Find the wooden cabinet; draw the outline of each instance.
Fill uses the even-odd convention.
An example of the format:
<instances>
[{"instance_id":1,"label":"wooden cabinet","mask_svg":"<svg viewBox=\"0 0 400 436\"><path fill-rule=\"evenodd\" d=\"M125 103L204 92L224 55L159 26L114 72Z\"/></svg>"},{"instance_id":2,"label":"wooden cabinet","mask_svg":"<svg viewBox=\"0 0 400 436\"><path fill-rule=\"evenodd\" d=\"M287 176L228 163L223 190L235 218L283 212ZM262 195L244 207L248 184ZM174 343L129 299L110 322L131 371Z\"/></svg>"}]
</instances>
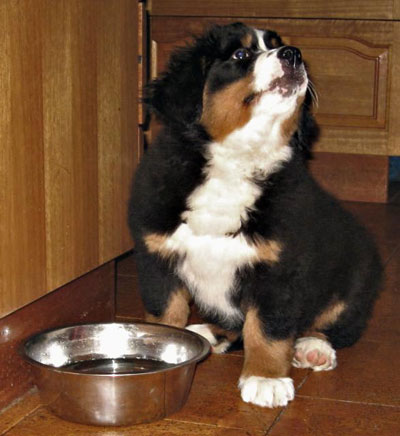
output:
<instances>
[{"instance_id":1,"label":"wooden cabinet","mask_svg":"<svg viewBox=\"0 0 400 436\"><path fill-rule=\"evenodd\" d=\"M147 0L152 16L187 16L230 17L234 18L251 17L270 17L277 18L281 17L294 18L298 17L307 18L361 19L396 20L400 19L400 5L398 0L309 0L292 0L288 1L276 0L204 0L200 1L188 0Z\"/></svg>"},{"instance_id":2,"label":"wooden cabinet","mask_svg":"<svg viewBox=\"0 0 400 436\"><path fill-rule=\"evenodd\" d=\"M137 0L3 0L0 4L0 196L0 317L7 314L114 258L133 247L126 223L126 209L132 172L138 160L137 59L138 41Z\"/></svg>"},{"instance_id":3,"label":"wooden cabinet","mask_svg":"<svg viewBox=\"0 0 400 436\"><path fill-rule=\"evenodd\" d=\"M340 183L348 184L346 189L352 190L357 181L353 174L363 170L364 163L368 161L368 171L375 171L371 178L362 177L359 182L364 185L370 178L374 182L368 188L371 192L371 200L384 200L386 196L387 180L387 156L400 154L400 112L398 108L400 101L400 0L378 2L366 0L347 2L336 0L328 2L322 0L285 2L253 0L186 2L171 0L153 0L149 3L152 77L156 76L163 68L172 48L185 43L191 35L201 33L204 28L213 23L224 24L239 20L254 27L273 29L281 35L285 43L300 47L309 68L310 75L319 95L319 105L315 109L316 117L321 128L320 139L313 150L320 152L339 154L345 161L349 174L340 174ZM323 177L326 172L326 161L320 169L318 157L313 165L318 176L324 185ZM358 196L353 193L335 192L345 199L368 199L368 195ZM372 192L377 180L382 183L380 190ZM354 155L370 156L370 160L354 158ZM329 182L334 189L338 181ZM341 170L340 165L333 173Z\"/></svg>"}]
</instances>

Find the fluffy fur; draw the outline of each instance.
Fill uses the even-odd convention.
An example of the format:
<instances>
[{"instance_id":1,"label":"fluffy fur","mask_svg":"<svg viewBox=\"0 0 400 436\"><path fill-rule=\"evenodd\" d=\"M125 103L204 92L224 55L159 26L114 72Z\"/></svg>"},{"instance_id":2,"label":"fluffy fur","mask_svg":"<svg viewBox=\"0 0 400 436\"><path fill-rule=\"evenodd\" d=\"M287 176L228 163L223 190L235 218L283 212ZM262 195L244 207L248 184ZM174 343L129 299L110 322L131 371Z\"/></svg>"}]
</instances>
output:
<instances>
[{"instance_id":1,"label":"fluffy fur","mask_svg":"<svg viewBox=\"0 0 400 436\"><path fill-rule=\"evenodd\" d=\"M244 337L245 362L239 385L244 401L271 407L285 404L295 396L288 370L296 347L293 365L318 369L333 369L334 348L352 345L360 336L370 315L381 277L381 264L373 243L363 228L328 194L319 187L307 170L307 157L318 130L311 115L307 73L299 49L284 46L276 32L257 30L238 23L226 26L215 26L191 44L174 52L164 73L148 86L146 102L164 127L143 158L135 175L129 211L129 221L135 244L140 289L149 320L186 326L189 298L193 299L209 324L196 329L222 352L237 337Z\"/></svg>"}]
</instances>

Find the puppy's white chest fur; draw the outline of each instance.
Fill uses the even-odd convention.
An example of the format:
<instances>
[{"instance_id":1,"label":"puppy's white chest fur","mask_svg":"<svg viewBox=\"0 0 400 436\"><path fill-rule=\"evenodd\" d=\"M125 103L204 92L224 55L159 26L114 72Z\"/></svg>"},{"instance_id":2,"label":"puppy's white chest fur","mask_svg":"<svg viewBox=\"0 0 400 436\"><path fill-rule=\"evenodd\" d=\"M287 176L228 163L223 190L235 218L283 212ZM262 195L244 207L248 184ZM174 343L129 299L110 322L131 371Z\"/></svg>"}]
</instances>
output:
<instances>
[{"instance_id":1,"label":"puppy's white chest fur","mask_svg":"<svg viewBox=\"0 0 400 436\"><path fill-rule=\"evenodd\" d=\"M248 214L261 194L261 189L254 181L255 176L263 177L275 171L282 162L290 158L291 152L288 146L266 147L265 140L260 140L253 128L249 128L244 132L237 131L222 143L212 143L209 148L208 163L205 169L205 182L194 190L187 201L188 208L182 215L183 222L167 240L167 247L180 255L180 261L177 268L177 273L188 286L197 304L208 311L214 312L227 319L241 318L241 311L232 304L231 297L235 290L235 278L238 268L251 264L257 256L255 246L249 243L242 234L230 236L240 229L241 223L248 219Z\"/></svg>"}]
</instances>

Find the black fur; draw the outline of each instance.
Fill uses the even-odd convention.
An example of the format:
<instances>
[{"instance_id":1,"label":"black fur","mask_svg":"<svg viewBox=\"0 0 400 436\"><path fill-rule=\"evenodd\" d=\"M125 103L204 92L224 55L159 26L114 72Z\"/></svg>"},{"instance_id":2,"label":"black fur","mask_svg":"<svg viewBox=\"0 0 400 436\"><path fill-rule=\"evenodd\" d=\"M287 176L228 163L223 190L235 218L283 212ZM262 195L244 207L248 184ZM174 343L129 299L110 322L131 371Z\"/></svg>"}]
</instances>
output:
<instances>
[{"instance_id":1,"label":"black fur","mask_svg":"<svg viewBox=\"0 0 400 436\"><path fill-rule=\"evenodd\" d=\"M306 158L317 135L317 128L309 109L310 101L309 97L303 105L298 127L290 141L295 156L277 172L265 180L258 181L263 191L247 221L242 223L240 231L251 240L260 237L280 240L284 248L278 263L272 266L262 263L237 271L238 286L233 298L236 305L241 308L257 306L268 336L277 339L299 336L312 325L315 319L333 300L345 301L347 308L336 322L323 331L335 348L351 345L359 338L370 315L380 282L382 271L380 260L372 241L362 226L313 180L308 171ZM169 294L180 285L180 279L175 273L175 259L164 260L156 254L149 253L142 239L147 233L172 234L182 221L181 215L187 208L186 199L204 180L203 169L207 163L206 152L210 138L200 123L203 90L208 76L218 64L227 60L233 51L240 47L240 39L246 32L247 26L237 23L226 27L216 26L188 46L175 52L172 56L166 72L149 85L146 100L150 108L165 126L142 160L135 176L129 210L129 222L135 244L140 289L146 310L157 317L163 313ZM204 316L230 330L241 330L241 323L220 319L216 313L206 311ZM224 83L241 74L237 71L231 72L220 79ZM268 46L268 38L280 38L271 31L265 40ZM215 80L214 87L223 86Z\"/></svg>"}]
</instances>

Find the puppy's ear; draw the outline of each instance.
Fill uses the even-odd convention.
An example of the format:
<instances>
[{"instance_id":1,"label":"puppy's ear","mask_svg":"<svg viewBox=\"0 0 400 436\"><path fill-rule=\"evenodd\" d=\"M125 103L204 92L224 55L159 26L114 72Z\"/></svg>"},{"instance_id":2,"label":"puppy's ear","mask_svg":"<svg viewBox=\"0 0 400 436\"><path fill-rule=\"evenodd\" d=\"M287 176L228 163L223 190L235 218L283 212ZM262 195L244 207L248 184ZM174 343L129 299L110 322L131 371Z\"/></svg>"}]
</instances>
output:
<instances>
[{"instance_id":1,"label":"puppy's ear","mask_svg":"<svg viewBox=\"0 0 400 436\"><path fill-rule=\"evenodd\" d=\"M201 117L202 103L202 94L205 81L207 66L207 59L194 43L193 45L177 49L172 53L166 71L148 85L145 92L145 97L144 101L161 122L168 125L190 125Z\"/></svg>"},{"instance_id":2,"label":"puppy's ear","mask_svg":"<svg viewBox=\"0 0 400 436\"><path fill-rule=\"evenodd\" d=\"M245 35L248 31L248 27L241 23L234 23L225 26L213 25L208 28L203 35L193 38L193 42L188 46L176 49L171 56L166 71L148 85L145 94L145 102L161 121L168 125L191 125L201 118L203 90L208 72L214 60L221 56L224 52L229 50L233 40Z\"/></svg>"}]
</instances>

